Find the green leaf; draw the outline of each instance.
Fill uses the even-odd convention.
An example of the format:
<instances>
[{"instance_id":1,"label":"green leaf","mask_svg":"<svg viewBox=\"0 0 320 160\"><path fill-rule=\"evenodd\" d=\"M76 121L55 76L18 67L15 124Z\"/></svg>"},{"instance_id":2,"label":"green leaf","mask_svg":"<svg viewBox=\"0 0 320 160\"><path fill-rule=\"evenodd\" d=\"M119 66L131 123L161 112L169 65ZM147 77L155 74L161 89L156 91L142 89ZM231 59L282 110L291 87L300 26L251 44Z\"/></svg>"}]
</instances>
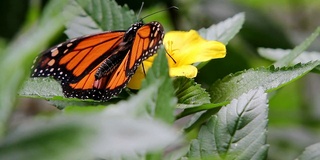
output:
<instances>
[{"instance_id":1,"label":"green leaf","mask_svg":"<svg viewBox=\"0 0 320 160\"><path fill-rule=\"evenodd\" d=\"M219 111L221 107L215 105L214 103L215 107L209 109L205 111L201 111L194 114L191 118L187 125L184 127L184 131L187 133L191 131L195 128L200 126L204 123L207 122L210 117L215 114ZM181 115L177 115L180 116L181 118ZM184 113L183 111L182 114ZM186 112L188 112L187 110Z\"/></svg>"},{"instance_id":2,"label":"green leaf","mask_svg":"<svg viewBox=\"0 0 320 160\"><path fill-rule=\"evenodd\" d=\"M75 18L66 24L67 29L65 32L68 36L70 38L82 36L88 34L98 33L103 31L118 30L125 30L129 28L131 24L137 21L133 11L129 9L126 5L122 7L117 4L114 0L89 0L91 1L83 0L72 0L69 4L64 11L64 15L68 16L72 14Z\"/></svg>"},{"instance_id":3,"label":"green leaf","mask_svg":"<svg viewBox=\"0 0 320 160\"><path fill-rule=\"evenodd\" d=\"M278 61L273 65L277 67L287 66L310 46L315 39L319 36L320 32L320 27L318 27L310 36L299 45L294 48L289 54Z\"/></svg>"},{"instance_id":4,"label":"green leaf","mask_svg":"<svg viewBox=\"0 0 320 160\"><path fill-rule=\"evenodd\" d=\"M319 158L320 156L320 143L315 143L317 144L314 144L310 146L307 147L303 152L297 159L298 160L315 160Z\"/></svg>"},{"instance_id":5,"label":"green leaf","mask_svg":"<svg viewBox=\"0 0 320 160\"><path fill-rule=\"evenodd\" d=\"M167 113L170 115L161 115L157 116L154 112L149 110L155 110L154 108L149 107L152 106L160 107L154 99L158 96L158 92L163 85L162 81L163 80L159 79L154 81L153 80L150 84L149 83L147 88L145 88L141 89L137 95L133 96L127 101L122 101L116 104L108 106L108 111L110 111L110 115L108 116L112 116L116 115L119 116L123 116L125 117L129 115L135 117L139 117L139 118L143 117L150 118L150 113L156 117L154 118L157 118L163 121L167 122L169 122L162 119L166 117L170 119L173 113ZM162 159L162 152L157 151L155 152L150 152L146 155L146 159ZM163 105L162 109L166 109ZM128 158L131 159L133 158Z\"/></svg>"},{"instance_id":6,"label":"green leaf","mask_svg":"<svg viewBox=\"0 0 320 160\"><path fill-rule=\"evenodd\" d=\"M162 84L162 80L156 80L149 83L151 84L141 89L138 93L138 94L132 96L127 100L120 101L119 103L115 104L108 105L108 109L107 110L113 115L117 114L118 115L128 116L129 115L135 117L150 117L150 106L155 106L156 104L156 100L155 102L154 97L158 96L158 91Z\"/></svg>"},{"instance_id":7,"label":"green leaf","mask_svg":"<svg viewBox=\"0 0 320 160\"><path fill-rule=\"evenodd\" d=\"M135 155L138 153L143 153L163 148L176 141L178 136L176 132L163 124L152 120L146 117L140 118L136 118L127 113L121 113L123 116L116 115L112 110L106 110L102 113L86 115L82 114L75 116L57 116L52 119L39 119L27 122L22 125L16 130L3 139L0 144L0 159L30 159L34 160L51 159L94 159L98 157L103 158Z\"/></svg>"},{"instance_id":8,"label":"green leaf","mask_svg":"<svg viewBox=\"0 0 320 160\"><path fill-rule=\"evenodd\" d=\"M16 97L19 90L23 83L23 80L26 78L30 71L30 67L35 56L40 53L43 48L63 27L63 21L60 14L57 15L49 20L45 23L41 23L30 30L21 34L6 48L5 48L0 56L1 60L0 65L1 70L0 83L0 136L4 131L4 127L5 123L9 116L15 102Z\"/></svg>"},{"instance_id":9,"label":"green leaf","mask_svg":"<svg viewBox=\"0 0 320 160\"><path fill-rule=\"evenodd\" d=\"M264 88L258 88L242 95L237 99L232 100L230 104L224 107L205 124L201 128L197 139L192 141L188 155L189 158L200 159L207 159L211 158L216 159L237 159L241 160L254 159L266 159L268 147L266 143L267 124L268 120L267 117L268 113L267 96L264 92Z\"/></svg>"},{"instance_id":10,"label":"green leaf","mask_svg":"<svg viewBox=\"0 0 320 160\"><path fill-rule=\"evenodd\" d=\"M216 25L213 25L208 28L207 29L203 28L199 30L200 35L205 39L210 40L214 40L219 41L225 44L226 45L239 31L241 29L245 19L245 14L243 13L238 13L238 14L221 22Z\"/></svg>"},{"instance_id":11,"label":"green leaf","mask_svg":"<svg viewBox=\"0 0 320 160\"><path fill-rule=\"evenodd\" d=\"M20 90L19 94L20 96L31 97L40 97L48 99L51 98L58 96L63 97L63 94L62 89L59 83L53 79L49 78L31 78L26 81L25 82L23 86L25 86Z\"/></svg>"},{"instance_id":12,"label":"green leaf","mask_svg":"<svg viewBox=\"0 0 320 160\"><path fill-rule=\"evenodd\" d=\"M248 92L249 90L261 87L268 91L271 91L281 87L288 83L289 83L301 77L307 73L320 64L320 61L311 62L306 64L298 64L291 67L275 68L272 66L268 68L260 68L247 70L235 73L215 82L210 89L211 102L215 103L219 103L227 101L231 101L233 99L238 97L242 94Z\"/></svg>"},{"instance_id":13,"label":"green leaf","mask_svg":"<svg viewBox=\"0 0 320 160\"><path fill-rule=\"evenodd\" d=\"M202 111L206 110L217 109L219 110L220 107L224 105L228 104L228 102L222 102L224 103L219 103L215 104L211 103L205 104L198 106L193 107L191 108L187 108L182 112L176 116L176 119L178 119L186 116L189 115Z\"/></svg>"},{"instance_id":14,"label":"green leaf","mask_svg":"<svg viewBox=\"0 0 320 160\"><path fill-rule=\"evenodd\" d=\"M58 82L51 78L29 78L24 84L22 88L19 93L20 96L25 97L39 98L48 100L51 104L55 106L59 109L63 109L67 107L73 106L77 106L81 107L86 106L86 107L93 106L102 105L106 105L115 101L117 99L113 99L107 102L93 101L95 100L85 99L85 100L74 98L68 98L64 97L61 86L60 86L59 82Z\"/></svg>"},{"instance_id":15,"label":"green leaf","mask_svg":"<svg viewBox=\"0 0 320 160\"><path fill-rule=\"evenodd\" d=\"M178 99L178 107L183 109L201 105L210 103L210 97L208 93L206 92L204 88L201 88L201 85L196 83L193 79L189 79L185 77L178 77L173 81L173 85L176 91L175 90L175 94Z\"/></svg>"},{"instance_id":16,"label":"green leaf","mask_svg":"<svg viewBox=\"0 0 320 160\"><path fill-rule=\"evenodd\" d=\"M118 101L112 101L115 99L110 100L106 102L102 102L89 99L84 99L86 100L74 98L69 98L57 96L58 97L55 97L48 99L48 102L54 106L61 110L70 107L75 107L79 108L86 107L96 107L94 108L101 106L106 106L113 103L115 103Z\"/></svg>"},{"instance_id":17,"label":"green leaf","mask_svg":"<svg viewBox=\"0 0 320 160\"><path fill-rule=\"evenodd\" d=\"M274 61L278 61L288 55L293 51L291 50L278 49L264 48L259 48L258 51L259 55L269 60ZM306 52L303 52L291 62L291 64L306 63L313 61L320 60L320 52L314 52L316 51L310 52L304 51ZM319 66L317 66L314 71L318 71L319 73L320 69Z\"/></svg>"},{"instance_id":18,"label":"green leaf","mask_svg":"<svg viewBox=\"0 0 320 160\"><path fill-rule=\"evenodd\" d=\"M262 48L258 48L258 51L259 55L269 60L273 61L277 61L281 59L290 54L291 51L292 53L292 50L286 49L280 49ZM304 51L306 52L303 52L292 61L291 64L306 63L313 61L320 60L320 52L310 52Z\"/></svg>"},{"instance_id":19,"label":"green leaf","mask_svg":"<svg viewBox=\"0 0 320 160\"><path fill-rule=\"evenodd\" d=\"M155 104L154 106L150 106L150 112L152 116L170 124L174 123L174 111L176 104L176 99L174 96L174 90L172 80L169 76L169 69L167 59L165 53L161 52L160 54L159 51L154 61L152 66L148 71L146 78L143 82L142 84L142 88L144 88L151 85L154 85L154 81L161 81L160 86L157 91L158 94L153 97Z\"/></svg>"},{"instance_id":20,"label":"green leaf","mask_svg":"<svg viewBox=\"0 0 320 160\"><path fill-rule=\"evenodd\" d=\"M154 80L150 86L140 90L138 94L133 96L128 101L122 101L116 104L110 105L106 108L102 106L98 107L97 110L91 110L93 114L88 114L88 107L83 108L87 114L79 114L80 107L76 107L76 112L73 111L73 107L67 109L67 113L74 113L66 117L58 117L48 122L41 120L36 123L31 123L30 126L24 124L28 130L19 131L20 135L15 137L13 133L9 134L16 142L11 142L2 147L4 151L2 152L0 143L0 152L5 154L0 154L6 158L10 157L13 152L15 156L23 157L27 159L87 159L99 157L107 158L122 157L132 157L139 153L161 149L176 141L178 136L175 131L164 125L151 119L147 110L147 106L154 104L153 97L157 96L160 85L160 80ZM89 133L83 136L81 130L70 131L69 126L73 127L74 125L83 130L88 130ZM41 126L36 124L40 122L45 122ZM33 145L32 150L28 150L29 147ZM58 129L55 127L65 127L62 129ZM46 153L55 153L54 156ZM30 137L27 135L33 135L36 137ZM41 132L45 132L43 137ZM27 140L28 144L23 143ZM66 137L60 136L65 134ZM100 112L95 112L100 109ZM41 140L41 143L36 141ZM63 144L68 142L68 145ZM41 137L40 140L36 138ZM19 139L23 140L21 143ZM68 135L72 136L71 139Z\"/></svg>"},{"instance_id":21,"label":"green leaf","mask_svg":"<svg viewBox=\"0 0 320 160\"><path fill-rule=\"evenodd\" d=\"M272 66L268 68L260 68L247 70L235 73L225 77L221 80L216 81L211 87L209 93L211 96L211 102L215 104L223 103L227 103L232 100L249 91L250 90L260 87L264 88L267 91L272 91L285 85L301 77L307 73L320 64L319 60L305 64L298 64L291 67L275 68ZM192 130L195 127L207 120L211 115L216 113L218 108L208 109L206 112L201 112L196 114L185 130L188 131Z\"/></svg>"},{"instance_id":22,"label":"green leaf","mask_svg":"<svg viewBox=\"0 0 320 160\"><path fill-rule=\"evenodd\" d=\"M68 159L79 158L76 154L72 155L71 153L77 150L78 146L84 146L83 141L91 135L92 128L83 124L75 122L72 118L65 119L67 118L58 117L60 118L49 122L45 120L30 121L25 123L16 130L3 139L0 144L0 159L31 159L35 160L46 159ZM85 155L79 154L83 156Z\"/></svg>"},{"instance_id":23,"label":"green leaf","mask_svg":"<svg viewBox=\"0 0 320 160\"><path fill-rule=\"evenodd\" d=\"M62 111L66 114L80 114L78 113L82 114L95 113L97 113L102 111L107 107L103 105L99 105L95 106L84 106L86 107L80 106L69 106L67 107Z\"/></svg>"}]
</instances>

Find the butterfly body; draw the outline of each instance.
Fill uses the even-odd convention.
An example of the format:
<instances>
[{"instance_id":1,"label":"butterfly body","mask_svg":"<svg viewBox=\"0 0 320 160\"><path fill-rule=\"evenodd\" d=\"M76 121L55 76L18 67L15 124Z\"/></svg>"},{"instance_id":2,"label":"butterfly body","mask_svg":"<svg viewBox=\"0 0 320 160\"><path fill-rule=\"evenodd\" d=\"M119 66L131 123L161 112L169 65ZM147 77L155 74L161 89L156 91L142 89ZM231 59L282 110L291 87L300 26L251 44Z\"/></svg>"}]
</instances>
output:
<instances>
[{"instance_id":1,"label":"butterfly body","mask_svg":"<svg viewBox=\"0 0 320 160\"><path fill-rule=\"evenodd\" d=\"M162 25L158 22L152 22L145 24L138 22L131 26L128 30L118 31L109 31L72 39L57 45L45 51L36 58L32 71L31 77L52 77L60 82L63 92L66 97L72 97L84 99L91 99L105 101L118 94L127 84L142 61L155 54L162 43L164 32Z\"/></svg>"}]
</instances>

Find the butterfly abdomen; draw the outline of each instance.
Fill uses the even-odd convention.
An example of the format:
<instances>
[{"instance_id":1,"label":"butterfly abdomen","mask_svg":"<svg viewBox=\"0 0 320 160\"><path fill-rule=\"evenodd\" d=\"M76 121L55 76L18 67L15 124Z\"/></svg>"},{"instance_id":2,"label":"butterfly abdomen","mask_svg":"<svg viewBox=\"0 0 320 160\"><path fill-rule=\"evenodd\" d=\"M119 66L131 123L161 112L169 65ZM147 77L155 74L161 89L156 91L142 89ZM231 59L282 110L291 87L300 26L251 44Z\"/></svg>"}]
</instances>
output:
<instances>
[{"instance_id":1,"label":"butterfly abdomen","mask_svg":"<svg viewBox=\"0 0 320 160\"><path fill-rule=\"evenodd\" d=\"M102 64L100 66L95 74L95 76L96 80L97 80L109 74L120 65L121 61L123 61L123 60L126 55L128 51L129 50L124 50L126 51L121 51L117 52L111 56L110 57L110 58L104 60Z\"/></svg>"}]
</instances>

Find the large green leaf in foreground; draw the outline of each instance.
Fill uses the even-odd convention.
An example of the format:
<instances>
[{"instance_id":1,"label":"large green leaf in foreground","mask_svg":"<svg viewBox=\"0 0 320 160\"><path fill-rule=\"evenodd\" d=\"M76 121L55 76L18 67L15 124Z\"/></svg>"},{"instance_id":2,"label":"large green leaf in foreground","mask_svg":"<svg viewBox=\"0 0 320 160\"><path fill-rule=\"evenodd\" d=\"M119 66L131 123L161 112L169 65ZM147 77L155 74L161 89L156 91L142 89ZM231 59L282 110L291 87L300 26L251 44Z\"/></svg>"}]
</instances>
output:
<instances>
[{"instance_id":1,"label":"large green leaf in foreground","mask_svg":"<svg viewBox=\"0 0 320 160\"><path fill-rule=\"evenodd\" d=\"M169 69L167 59L165 54L163 53L159 53L156 57L151 68L148 71L146 78L143 82L142 85L142 89L148 86L153 86L155 81L159 81L161 87L158 88L157 92L158 94L152 97L153 102L154 100L155 105L151 105L149 106L150 114L156 118L168 123L171 124L174 122L174 112L176 104L176 99L174 96L174 90L172 80L169 76Z\"/></svg>"},{"instance_id":2,"label":"large green leaf in foreground","mask_svg":"<svg viewBox=\"0 0 320 160\"><path fill-rule=\"evenodd\" d=\"M188 155L190 158L199 159L236 159L240 160L255 159L265 159L267 154L268 146L266 143L267 124L268 120L267 117L268 113L267 96L263 88L258 88L242 95L237 99L233 100L230 104L224 107L205 124L201 128L197 139L193 140Z\"/></svg>"},{"instance_id":3,"label":"large green leaf in foreground","mask_svg":"<svg viewBox=\"0 0 320 160\"><path fill-rule=\"evenodd\" d=\"M41 119L36 120L25 123L19 128L5 137L0 144L0 159L30 159L34 160L51 159L90 159L98 157L108 157L134 154L136 152L143 152L158 149L166 146L173 142L178 136L168 127L147 118L132 118L128 113L122 114L123 116L114 116L114 112L106 115L97 114L88 116L88 115L69 116L57 117L49 121Z\"/></svg>"},{"instance_id":4,"label":"large green leaf in foreground","mask_svg":"<svg viewBox=\"0 0 320 160\"><path fill-rule=\"evenodd\" d=\"M100 108L100 112L90 112L89 114L69 113L62 116L57 116L53 118L43 119L39 118L25 123L19 127L14 131L10 132L0 143L0 159L31 159L35 160L50 159L93 159L98 157L103 158L111 158L123 156L130 156L151 151L155 151L165 147L174 142L177 138L177 133L167 126L157 121L151 119L148 110L148 106L156 106L152 98L158 95L158 91L161 86L160 81L154 81L149 86L140 91L137 95L133 96L128 100L109 106L104 110ZM173 115L166 115L172 118Z\"/></svg>"}]
</instances>

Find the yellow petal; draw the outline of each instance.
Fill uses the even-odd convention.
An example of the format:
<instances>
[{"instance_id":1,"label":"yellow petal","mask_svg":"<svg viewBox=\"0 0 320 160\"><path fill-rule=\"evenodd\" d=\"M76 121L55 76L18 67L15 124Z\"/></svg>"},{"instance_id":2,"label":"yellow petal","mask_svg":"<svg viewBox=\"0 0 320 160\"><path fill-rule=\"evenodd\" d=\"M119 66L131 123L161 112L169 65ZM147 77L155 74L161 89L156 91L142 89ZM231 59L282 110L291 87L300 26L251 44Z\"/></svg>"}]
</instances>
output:
<instances>
[{"instance_id":1,"label":"yellow petal","mask_svg":"<svg viewBox=\"0 0 320 160\"><path fill-rule=\"evenodd\" d=\"M164 44L166 48L166 51L175 59L177 63L174 63L169 61L169 65L172 66L178 66L192 64L197 62L201 62L206 61L217 58L221 58L225 57L226 53L226 49L225 45L220 42L216 41L209 41L202 38L196 31L192 30L188 31L190 32L176 31L172 31L167 33L164 38Z\"/></svg>"},{"instance_id":2,"label":"yellow petal","mask_svg":"<svg viewBox=\"0 0 320 160\"><path fill-rule=\"evenodd\" d=\"M197 73L197 71L198 71L196 67L191 65L182 65L184 66L174 67L169 69L169 73L171 77L179 76L183 76L188 78L192 78L196 77Z\"/></svg>"},{"instance_id":3,"label":"yellow petal","mask_svg":"<svg viewBox=\"0 0 320 160\"><path fill-rule=\"evenodd\" d=\"M144 73L141 66L139 66L137 70L129 82L127 86L128 88L132 89L136 89L136 90L141 88L141 85L142 81L145 77Z\"/></svg>"}]
</instances>

